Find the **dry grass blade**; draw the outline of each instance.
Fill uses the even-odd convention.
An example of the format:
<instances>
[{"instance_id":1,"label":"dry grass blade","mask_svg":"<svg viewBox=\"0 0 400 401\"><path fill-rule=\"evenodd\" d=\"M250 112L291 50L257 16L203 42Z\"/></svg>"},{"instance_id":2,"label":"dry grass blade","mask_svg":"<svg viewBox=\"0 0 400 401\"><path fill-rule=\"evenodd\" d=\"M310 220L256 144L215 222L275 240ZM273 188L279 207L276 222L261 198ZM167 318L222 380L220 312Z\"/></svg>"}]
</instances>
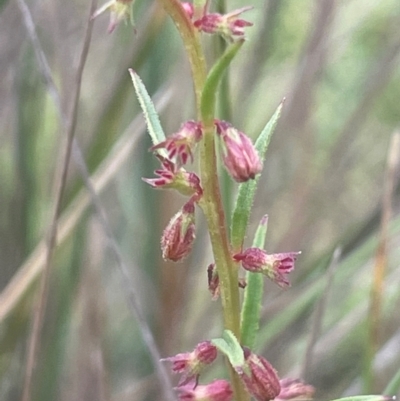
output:
<instances>
[{"instance_id":1,"label":"dry grass blade","mask_svg":"<svg viewBox=\"0 0 400 401\"><path fill-rule=\"evenodd\" d=\"M390 142L384 183L381 222L378 247L376 253L370 302L369 317L369 338L367 356L368 354L366 385L370 392L373 388L373 381L372 362L379 347L380 339L381 306L382 302L384 287L384 278L387 264L388 254L388 236L389 224L392 213L392 201L396 178L396 173L399 163L400 153L400 132L395 132L392 136Z\"/></svg>"},{"instance_id":2,"label":"dry grass blade","mask_svg":"<svg viewBox=\"0 0 400 401\"><path fill-rule=\"evenodd\" d=\"M56 178L58 185L55 196L54 213L50 225L46 255L46 261L42 277L41 277L38 303L34 311L32 327L28 342L27 359L25 370L25 376L22 399L24 401L30 401L32 396L32 389L33 377L40 345L40 335L43 323L44 315L48 297L50 278L52 267L53 256L57 240L57 224L61 211L61 204L65 189L74 136L77 122L77 115L81 86L83 72L89 49L93 24L90 17L96 8L97 4L97 0L92 0L81 54L76 74L76 79L72 104L71 114L68 120L68 127L66 133L66 138L65 153L61 163L61 173ZM18 4L23 5L23 0L19 0Z\"/></svg>"}]
</instances>

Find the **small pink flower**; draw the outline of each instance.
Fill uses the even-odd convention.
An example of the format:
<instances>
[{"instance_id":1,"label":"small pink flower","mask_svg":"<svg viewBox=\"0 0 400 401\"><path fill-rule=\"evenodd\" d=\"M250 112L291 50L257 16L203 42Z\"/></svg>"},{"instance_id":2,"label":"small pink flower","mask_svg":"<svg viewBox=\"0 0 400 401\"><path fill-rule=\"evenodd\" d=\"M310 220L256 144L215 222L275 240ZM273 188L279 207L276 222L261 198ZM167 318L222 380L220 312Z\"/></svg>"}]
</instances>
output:
<instances>
[{"instance_id":1,"label":"small pink flower","mask_svg":"<svg viewBox=\"0 0 400 401\"><path fill-rule=\"evenodd\" d=\"M313 386L306 384L299 379L294 379L287 378L280 380L281 389L279 394L274 401L305 401L312 400L315 390Z\"/></svg>"},{"instance_id":2,"label":"small pink flower","mask_svg":"<svg viewBox=\"0 0 400 401\"><path fill-rule=\"evenodd\" d=\"M196 382L200 373L204 368L206 366L212 363L217 358L217 348L209 341L203 341L198 344L192 352L181 353L169 358L162 359L162 361L168 361L172 363L172 372L182 374L179 385L183 385L190 382L194 379Z\"/></svg>"},{"instance_id":3,"label":"small pink flower","mask_svg":"<svg viewBox=\"0 0 400 401\"><path fill-rule=\"evenodd\" d=\"M229 383L225 380L216 380L209 384L205 385L199 385L194 388L193 389L193 385L187 385L175 388L179 393L179 401L231 401L233 396L233 392Z\"/></svg>"},{"instance_id":4,"label":"small pink flower","mask_svg":"<svg viewBox=\"0 0 400 401\"><path fill-rule=\"evenodd\" d=\"M257 174L261 172L262 168L262 164L257 151L249 138L243 133L234 128L232 125L224 121L216 120L215 124L217 129L217 132L222 140L223 152L223 158L224 164L228 172L236 182L245 182L250 179L254 179Z\"/></svg>"},{"instance_id":5,"label":"small pink flower","mask_svg":"<svg viewBox=\"0 0 400 401\"><path fill-rule=\"evenodd\" d=\"M118 24L122 21L129 19L133 22L132 9L132 4L134 0L110 0L97 10L91 17L91 20L102 14L106 11L110 9L110 20L108 28L108 33L112 33Z\"/></svg>"},{"instance_id":6,"label":"small pink flower","mask_svg":"<svg viewBox=\"0 0 400 401\"><path fill-rule=\"evenodd\" d=\"M235 367L236 370L243 382L248 392L258 401L269 401L274 399L280 392L280 386L279 379L275 370L269 362L264 358L253 353L247 348L244 348L245 364L243 367Z\"/></svg>"},{"instance_id":7,"label":"small pink flower","mask_svg":"<svg viewBox=\"0 0 400 401\"><path fill-rule=\"evenodd\" d=\"M157 158L160 160L162 168L155 170L155 174L159 176L158 178L147 179L146 177L141 179L156 189L175 189L183 195L188 196L196 195L196 201L198 201L202 194L202 190L199 177L194 173L188 172L182 168L177 168L176 164L169 160L157 154Z\"/></svg>"},{"instance_id":8,"label":"small pink flower","mask_svg":"<svg viewBox=\"0 0 400 401\"><path fill-rule=\"evenodd\" d=\"M259 248L247 248L244 252L234 255L233 258L237 261L241 261L243 268L251 272L262 273L281 287L286 287L290 285L287 276L290 272L294 270L294 265L296 258L301 252L293 252L274 254L269 255L266 252Z\"/></svg>"},{"instance_id":9,"label":"small pink flower","mask_svg":"<svg viewBox=\"0 0 400 401\"><path fill-rule=\"evenodd\" d=\"M254 7L248 6L249 7L244 7L224 15L217 13L206 13L201 18L194 21L194 26L205 33L213 34L217 33L225 37L228 41L232 41L236 37L243 37L245 33L244 28L254 25L250 22L238 18L240 14L253 8Z\"/></svg>"},{"instance_id":10,"label":"small pink flower","mask_svg":"<svg viewBox=\"0 0 400 401\"><path fill-rule=\"evenodd\" d=\"M189 19L192 19L194 12L194 8L193 3L187 2L181 2L181 4L187 15L188 15Z\"/></svg>"},{"instance_id":11,"label":"small pink flower","mask_svg":"<svg viewBox=\"0 0 400 401\"><path fill-rule=\"evenodd\" d=\"M193 163L193 151L195 146L202 138L203 133L201 123L193 121L187 121L181 126L179 131L169 136L166 140L155 145L150 148L151 152L158 149L165 149L168 153L168 158L172 159L175 157L179 160L182 165L186 164L189 158Z\"/></svg>"},{"instance_id":12,"label":"small pink flower","mask_svg":"<svg viewBox=\"0 0 400 401\"><path fill-rule=\"evenodd\" d=\"M161 246L163 257L166 260L178 261L184 258L190 253L195 237L195 213L194 200L190 199L174 217L170 221L163 233L161 240Z\"/></svg>"}]
</instances>

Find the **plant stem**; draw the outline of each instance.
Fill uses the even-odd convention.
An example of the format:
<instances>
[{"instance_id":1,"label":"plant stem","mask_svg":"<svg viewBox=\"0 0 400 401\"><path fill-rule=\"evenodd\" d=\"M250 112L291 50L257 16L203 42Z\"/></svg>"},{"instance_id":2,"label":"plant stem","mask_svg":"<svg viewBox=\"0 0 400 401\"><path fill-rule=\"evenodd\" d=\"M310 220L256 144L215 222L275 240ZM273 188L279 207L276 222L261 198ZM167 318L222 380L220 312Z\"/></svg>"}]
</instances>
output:
<instances>
[{"instance_id":1,"label":"plant stem","mask_svg":"<svg viewBox=\"0 0 400 401\"><path fill-rule=\"evenodd\" d=\"M218 270L224 321L224 328L232 331L240 342L240 309L238 279L238 269L231 256L231 252L217 174L217 165L215 152L214 131L214 110L203 115L201 111L201 98L207 75L207 69L204 55L198 34L194 29L192 24L178 0L160 0L167 12L172 18L180 33L186 49L191 67L193 78L198 119L202 121L204 132L203 140L200 145L200 161L201 181L203 189L203 196L200 204L206 217L216 265ZM248 397L239 378L231 367L230 371L234 393L235 401L245 401Z\"/></svg>"}]
</instances>

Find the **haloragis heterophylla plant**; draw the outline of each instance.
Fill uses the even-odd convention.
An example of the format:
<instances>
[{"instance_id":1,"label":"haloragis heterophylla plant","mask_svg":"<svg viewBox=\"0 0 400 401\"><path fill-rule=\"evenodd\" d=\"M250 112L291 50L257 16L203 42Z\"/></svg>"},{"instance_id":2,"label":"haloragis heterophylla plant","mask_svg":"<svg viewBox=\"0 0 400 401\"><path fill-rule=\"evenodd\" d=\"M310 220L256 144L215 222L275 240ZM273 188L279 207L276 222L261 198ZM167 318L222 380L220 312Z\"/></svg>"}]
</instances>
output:
<instances>
[{"instance_id":1,"label":"haloragis heterophylla plant","mask_svg":"<svg viewBox=\"0 0 400 401\"><path fill-rule=\"evenodd\" d=\"M187 198L180 210L171 220L163 232L161 246L164 259L176 262L185 258L190 252L194 243L196 230L195 208L201 209L207 222L214 260L207 269L209 289L214 300L220 299L222 304L224 332L220 338L206 340L198 344L194 350L163 359L171 364L172 371L181 376L176 391L180 400L244 401L252 397L258 401L283 400L311 400L315 391L312 385L302 382L300 378L282 378L270 363L253 350L259 324L264 275L282 288L290 287L289 274L295 269L295 261L301 252L268 253L263 249L268 220L266 215L261 221L252 246L248 248L243 247L247 227L258 179L269 142L281 113L283 101L262 131L254 145L249 137L229 122L218 119L215 112L216 94L224 73L245 42L245 30L254 24L242 17L252 5L224 14L211 11L212 3L207 0L195 0L193 4L176 0L159 0L174 22L182 38L190 62L196 101L196 120L183 122L179 130L165 137L155 109L143 83L134 71L130 70L133 83L147 122L153 145L150 149L160 162L160 168L155 171L156 178L143 178L145 182L157 189L174 189ZM231 227L227 226L225 214L221 199L216 150L220 150L220 159L229 175L239 186ZM203 33L222 36L228 43L225 52L208 71L200 38ZM94 17L108 10L111 14L108 31L112 32L120 21L132 18L132 0L111 0L95 13ZM211 383L200 384L202 371L215 361L218 352L226 356L231 380L216 378ZM366 396L349 398L356 400L372 401L385 400L385 396ZM187 162L198 162L200 174L186 170ZM242 267L246 272L246 279L239 278L239 271ZM242 304L238 293L243 290L244 294Z\"/></svg>"}]
</instances>

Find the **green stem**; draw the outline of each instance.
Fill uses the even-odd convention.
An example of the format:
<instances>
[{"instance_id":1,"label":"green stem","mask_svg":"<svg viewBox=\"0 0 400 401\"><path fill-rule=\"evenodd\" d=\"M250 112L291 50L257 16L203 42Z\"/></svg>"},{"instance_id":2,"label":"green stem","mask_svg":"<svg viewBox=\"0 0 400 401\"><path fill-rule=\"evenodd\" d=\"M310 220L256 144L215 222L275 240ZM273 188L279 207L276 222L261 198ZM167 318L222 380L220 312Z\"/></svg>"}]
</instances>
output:
<instances>
[{"instance_id":1,"label":"green stem","mask_svg":"<svg viewBox=\"0 0 400 401\"><path fill-rule=\"evenodd\" d=\"M196 98L197 113L200 118L200 110L201 97L203 88L207 75L207 69L204 55L199 38L199 34L194 28L192 22L187 15L179 0L160 0L161 3L166 11L172 19L176 26L182 38L188 57L191 68L194 85L195 96Z\"/></svg>"},{"instance_id":2,"label":"green stem","mask_svg":"<svg viewBox=\"0 0 400 401\"><path fill-rule=\"evenodd\" d=\"M201 201L201 205L207 221L211 243L219 276L225 329L230 329L240 342L240 307L238 281L238 269L231 256L231 252L218 180L214 136L214 108L208 109L206 113L202 113L201 106L201 99L207 76L207 70L204 55L198 35L178 0L160 0L167 12L173 20L182 38L190 62L193 78L198 119L202 121L204 129L204 136L200 146L200 159L201 181L203 189L203 197ZM243 401L249 399L239 378L231 367L230 371L234 393L235 401Z\"/></svg>"}]
</instances>

